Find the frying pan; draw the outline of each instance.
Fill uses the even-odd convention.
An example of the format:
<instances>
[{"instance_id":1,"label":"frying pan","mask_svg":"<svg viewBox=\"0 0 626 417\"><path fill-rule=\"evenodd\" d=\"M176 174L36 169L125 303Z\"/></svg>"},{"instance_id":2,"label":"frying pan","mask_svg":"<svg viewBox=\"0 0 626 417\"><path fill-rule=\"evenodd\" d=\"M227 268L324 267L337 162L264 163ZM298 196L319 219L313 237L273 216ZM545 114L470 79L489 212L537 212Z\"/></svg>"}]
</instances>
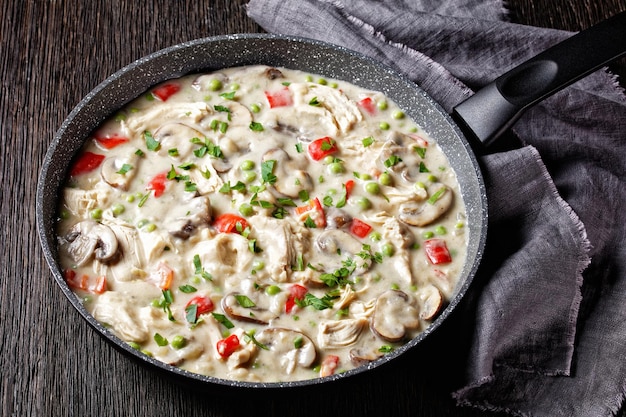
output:
<instances>
[{"instance_id":1,"label":"frying pan","mask_svg":"<svg viewBox=\"0 0 626 417\"><path fill-rule=\"evenodd\" d=\"M487 235L487 201L485 187L475 152L481 152L512 125L525 109L625 53L626 49L626 13L622 13L602 23L578 34L508 72L455 108L450 116L432 99L409 79L371 59L339 46L304 38L266 34L242 34L205 38L172 46L135 61L109 77L88 94L72 111L56 133L44 160L37 187L36 211L38 232L45 258L59 287L72 305L94 329L117 349L144 364L166 373L175 379L199 385L254 388L298 387L346 378L384 364L418 345L445 321L464 296L480 264ZM462 197L466 205L469 243L466 261L460 274L459 282L448 305L426 330L408 343L370 364L342 373L323 378L283 383L259 383L234 381L191 373L149 357L132 348L97 321L85 308L66 283L61 272L55 231L59 198L69 165L92 131L117 110L158 83L191 73L208 72L225 68L259 64L296 69L349 82L365 88L382 92L395 102L436 141L448 158L458 177Z\"/></svg>"}]
</instances>

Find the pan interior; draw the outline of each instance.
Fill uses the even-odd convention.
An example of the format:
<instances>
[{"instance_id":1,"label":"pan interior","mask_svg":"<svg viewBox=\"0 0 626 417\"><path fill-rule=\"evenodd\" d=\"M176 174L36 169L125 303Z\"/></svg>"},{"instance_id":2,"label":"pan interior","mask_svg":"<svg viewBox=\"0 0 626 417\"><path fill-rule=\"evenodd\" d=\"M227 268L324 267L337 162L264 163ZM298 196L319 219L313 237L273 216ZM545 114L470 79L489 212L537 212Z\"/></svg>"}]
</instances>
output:
<instances>
[{"instance_id":1,"label":"pan interior","mask_svg":"<svg viewBox=\"0 0 626 417\"><path fill-rule=\"evenodd\" d=\"M197 40L165 49L134 62L111 76L92 91L75 107L56 134L45 158L37 189L37 208L38 230L45 257L57 282L66 296L83 317L101 334L118 348L147 362L185 379L230 386L267 387L301 386L319 382L319 379L282 383L244 383L193 374L141 355L108 331L89 314L66 284L59 267L55 231L57 203L69 163L91 132L110 115L155 84L190 73L215 71L222 68L258 64L296 69L346 81L373 90L381 91L395 102L440 145L457 175L466 208L469 234L467 256L457 287L449 305L427 330L406 345L367 366L329 377L324 379L339 379L379 365L399 355L417 344L440 325L459 302L470 284L481 257L486 235L487 211L485 190L478 164L467 142L449 116L417 86L408 79L368 58L337 46L306 39L273 35L231 35Z\"/></svg>"}]
</instances>

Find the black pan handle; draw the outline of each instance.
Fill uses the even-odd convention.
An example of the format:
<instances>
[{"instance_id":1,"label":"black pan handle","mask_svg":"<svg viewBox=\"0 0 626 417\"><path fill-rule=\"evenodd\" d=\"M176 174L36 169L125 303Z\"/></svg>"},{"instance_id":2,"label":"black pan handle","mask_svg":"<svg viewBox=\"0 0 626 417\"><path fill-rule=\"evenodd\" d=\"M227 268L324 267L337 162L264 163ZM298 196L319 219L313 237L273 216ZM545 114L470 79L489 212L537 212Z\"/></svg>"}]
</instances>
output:
<instances>
[{"instance_id":1,"label":"black pan handle","mask_svg":"<svg viewBox=\"0 0 626 417\"><path fill-rule=\"evenodd\" d=\"M499 77L453 109L453 116L471 138L485 146L489 145L515 123L526 109L587 75L626 53L626 12L622 12L569 38L528 60Z\"/></svg>"}]
</instances>

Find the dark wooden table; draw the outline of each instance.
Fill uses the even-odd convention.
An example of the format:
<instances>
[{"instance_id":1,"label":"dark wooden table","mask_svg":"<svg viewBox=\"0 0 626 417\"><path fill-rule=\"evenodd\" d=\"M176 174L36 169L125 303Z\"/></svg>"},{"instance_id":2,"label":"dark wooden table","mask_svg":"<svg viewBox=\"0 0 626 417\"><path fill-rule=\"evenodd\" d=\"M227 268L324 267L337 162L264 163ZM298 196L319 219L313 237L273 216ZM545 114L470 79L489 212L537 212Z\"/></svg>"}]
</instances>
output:
<instances>
[{"instance_id":1,"label":"dark wooden table","mask_svg":"<svg viewBox=\"0 0 626 417\"><path fill-rule=\"evenodd\" d=\"M0 404L2 416L146 416L307 415L382 415L473 416L486 415L470 409L457 408L449 395L450 386L445 374L429 364L431 356L442 349L438 338L387 366L340 384L292 392L223 392L206 388L200 391L184 387L140 366L118 353L92 331L65 299L52 278L43 258L36 232L35 195L37 177L48 145L64 119L83 96L113 72L140 57L170 45L197 38L226 33L262 31L245 13L245 0L163 1L148 2L124 0L92 1L61 1L28 0L4 2L0 16L1 131L2 157L0 180L2 185L0 229L3 233L0 287L0 357L1 369ZM623 0L509 0L514 21L532 25L578 30L626 8ZM623 62L612 67L626 79Z\"/></svg>"}]
</instances>

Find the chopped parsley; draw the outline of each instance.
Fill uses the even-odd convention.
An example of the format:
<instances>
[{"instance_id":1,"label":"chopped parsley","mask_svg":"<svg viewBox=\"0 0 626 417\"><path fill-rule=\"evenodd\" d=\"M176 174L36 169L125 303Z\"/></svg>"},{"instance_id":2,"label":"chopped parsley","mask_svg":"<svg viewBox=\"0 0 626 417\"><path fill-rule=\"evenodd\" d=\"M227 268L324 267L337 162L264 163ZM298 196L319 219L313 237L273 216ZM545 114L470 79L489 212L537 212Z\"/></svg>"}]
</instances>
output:
<instances>
[{"instance_id":1,"label":"chopped parsley","mask_svg":"<svg viewBox=\"0 0 626 417\"><path fill-rule=\"evenodd\" d=\"M237 302L241 307L248 308L256 307L256 304L250 298L245 295L239 294L234 295L234 296Z\"/></svg>"},{"instance_id":2,"label":"chopped parsley","mask_svg":"<svg viewBox=\"0 0 626 417\"><path fill-rule=\"evenodd\" d=\"M133 167L133 166L125 163L122 166L116 173L122 175L124 175L134 168Z\"/></svg>"},{"instance_id":3,"label":"chopped parsley","mask_svg":"<svg viewBox=\"0 0 626 417\"><path fill-rule=\"evenodd\" d=\"M273 171L277 161L275 160L268 160L261 163L261 172L263 183L273 184L277 181L277 177L273 173Z\"/></svg>"},{"instance_id":4,"label":"chopped parsley","mask_svg":"<svg viewBox=\"0 0 626 417\"><path fill-rule=\"evenodd\" d=\"M150 131L144 131L143 134L145 140L146 146L150 151L155 151L155 152L159 150L161 145L153 136Z\"/></svg>"}]
</instances>

